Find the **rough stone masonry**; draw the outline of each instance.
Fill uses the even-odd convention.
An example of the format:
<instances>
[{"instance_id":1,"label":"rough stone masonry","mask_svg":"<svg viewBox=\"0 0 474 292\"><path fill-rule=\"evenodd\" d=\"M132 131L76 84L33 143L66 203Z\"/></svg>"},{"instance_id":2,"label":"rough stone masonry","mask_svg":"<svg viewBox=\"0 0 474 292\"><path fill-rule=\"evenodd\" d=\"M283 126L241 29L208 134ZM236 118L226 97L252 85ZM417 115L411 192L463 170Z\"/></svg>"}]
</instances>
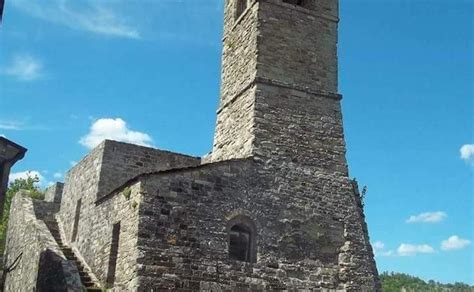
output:
<instances>
[{"instance_id":1,"label":"rough stone masonry","mask_svg":"<svg viewBox=\"0 0 474 292\"><path fill-rule=\"evenodd\" d=\"M73 291L78 278L89 289L112 289L116 291L381 291L357 184L348 177L338 80L337 50L338 0L225 0L221 97L212 153L203 159L114 141L105 141L67 173L64 185L57 185L47 193L48 202L42 204L32 203L24 196L15 200L12 210L23 213L21 217L11 221L7 244L7 265L21 252L17 244L29 239L26 228L14 224L23 220L35 221L35 233L44 234L46 229L39 222L48 218L55 240L50 236L35 237L35 245L23 247L29 258L18 263L18 273L6 274L6 291L31 291L29 287L49 283L59 291ZM45 278L40 269L55 259L56 267L63 279ZM72 252L78 269L67 266ZM41 206L41 215L30 206ZM30 279L27 286L22 287L24 277Z\"/></svg>"}]
</instances>

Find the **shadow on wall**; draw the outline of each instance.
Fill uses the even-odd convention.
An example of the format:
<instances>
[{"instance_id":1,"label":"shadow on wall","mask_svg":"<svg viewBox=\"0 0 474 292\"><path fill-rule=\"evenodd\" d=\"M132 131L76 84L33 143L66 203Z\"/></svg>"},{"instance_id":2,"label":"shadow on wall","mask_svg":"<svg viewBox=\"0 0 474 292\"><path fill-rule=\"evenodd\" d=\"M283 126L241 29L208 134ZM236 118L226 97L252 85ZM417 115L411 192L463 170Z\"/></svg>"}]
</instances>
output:
<instances>
[{"instance_id":1,"label":"shadow on wall","mask_svg":"<svg viewBox=\"0 0 474 292\"><path fill-rule=\"evenodd\" d=\"M40 258L38 270L38 276L36 284L36 291L40 292L41 291L52 291L67 291L66 276L63 271L62 262L65 260L53 251L47 248L45 251L41 253Z\"/></svg>"}]
</instances>

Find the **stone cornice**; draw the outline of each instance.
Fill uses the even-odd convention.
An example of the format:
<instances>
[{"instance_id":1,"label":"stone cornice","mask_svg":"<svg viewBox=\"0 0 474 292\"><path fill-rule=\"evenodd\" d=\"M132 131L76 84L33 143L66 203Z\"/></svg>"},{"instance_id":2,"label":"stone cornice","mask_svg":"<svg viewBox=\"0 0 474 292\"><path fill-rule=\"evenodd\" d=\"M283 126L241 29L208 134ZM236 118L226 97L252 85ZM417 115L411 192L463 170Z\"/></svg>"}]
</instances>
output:
<instances>
[{"instance_id":1,"label":"stone cornice","mask_svg":"<svg viewBox=\"0 0 474 292\"><path fill-rule=\"evenodd\" d=\"M315 89L310 87L297 84L291 84L276 80L269 79L261 77L255 77L252 81L248 83L237 93L230 99L218 108L217 113L218 114L225 108L239 98L246 91L253 86L257 84L261 84L283 88L302 92L313 95L324 97L338 101L342 100L342 95L340 94L330 92L322 90Z\"/></svg>"}]
</instances>

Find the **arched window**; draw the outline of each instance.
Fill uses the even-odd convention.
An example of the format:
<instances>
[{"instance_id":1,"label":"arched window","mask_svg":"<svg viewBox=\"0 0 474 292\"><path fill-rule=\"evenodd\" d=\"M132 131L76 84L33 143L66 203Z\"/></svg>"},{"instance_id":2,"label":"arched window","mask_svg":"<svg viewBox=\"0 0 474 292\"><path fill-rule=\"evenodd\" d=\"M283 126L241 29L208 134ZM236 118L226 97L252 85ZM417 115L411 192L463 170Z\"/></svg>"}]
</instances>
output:
<instances>
[{"instance_id":1,"label":"arched window","mask_svg":"<svg viewBox=\"0 0 474 292\"><path fill-rule=\"evenodd\" d=\"M235 19L238 19L246 9L247 7L247 0L237 0L236 4L236 8Z\"/></svg>"},{"instance_id":2,"label":"arched window","mask_svg":"<svg viewBox=\"0 0 474 292\"><path fill-rule=\"evenodd\" d=\"M236 260L249 262L251 261L250 257L251 241L251 232L244 226L239 225L235 225L235 226L231 228L229 236L229 258Z\"/></svg>"},{"instance_id":3,"label":"arched window","mask_svg":"<svg viewBox=\"0 0 474 292\"><path fill-rule=\"evenodd\" d=\"M235 260L247 262L256 262L256 230L255 226L252 221L248 217L244 216L238 216L229 221L228 228L228 238L229 258Z\"/></svg>"}]
</instances>

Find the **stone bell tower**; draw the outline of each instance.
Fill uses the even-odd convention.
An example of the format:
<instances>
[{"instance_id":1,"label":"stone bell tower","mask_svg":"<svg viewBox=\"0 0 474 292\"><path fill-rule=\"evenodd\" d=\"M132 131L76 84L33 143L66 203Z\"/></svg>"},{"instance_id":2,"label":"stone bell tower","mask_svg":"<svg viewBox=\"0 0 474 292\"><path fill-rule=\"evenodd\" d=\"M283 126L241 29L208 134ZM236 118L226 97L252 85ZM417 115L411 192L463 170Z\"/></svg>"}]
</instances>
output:
<instances>
[{"instance_id":1,"label":"stone bell tower","mask_svg":"<svg viewBox=\"0 0 474 292\"><path fill-rule=\"evenodd\" d=\"M252 156L258 156L265 160L285 161L324 168L333 171L347 173L340 103L341 97L338 93L338 63L337 59L338 25L338 0L227 0L225 4L224 37L221 98L219 107L212 159L215 161Z\"/></svg>"},{"instance_id":2,"label":"stone bell tower","mask_svg":"<svg viewBox=\"0 0 474 292\"><path fill-rule=\"evenodd\" d=\"M273 212L279 212L279 221L284 227L275 232L280 238L268 242L279 242L278 252L288 261L300 263L309 259L321 264L332 277L325 287L338 287L347 291L380 291L380 284L366 225L362 204L356 185L349 177L347 164L341 108L341 96L338 92L338 67L337 50L339 13L338 0L225 0L225 7L221 98L217 116L217 123L211 160L216 161L253 157L269 181L263 194L272 193L266 200L272 209L259 208L252 211L266 218ZM320 269L315 266L308 269L312 272ZM309 231L307 226L317 226Z\"/></svg>"}]
</instances>

